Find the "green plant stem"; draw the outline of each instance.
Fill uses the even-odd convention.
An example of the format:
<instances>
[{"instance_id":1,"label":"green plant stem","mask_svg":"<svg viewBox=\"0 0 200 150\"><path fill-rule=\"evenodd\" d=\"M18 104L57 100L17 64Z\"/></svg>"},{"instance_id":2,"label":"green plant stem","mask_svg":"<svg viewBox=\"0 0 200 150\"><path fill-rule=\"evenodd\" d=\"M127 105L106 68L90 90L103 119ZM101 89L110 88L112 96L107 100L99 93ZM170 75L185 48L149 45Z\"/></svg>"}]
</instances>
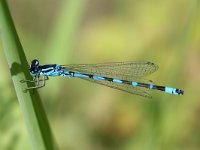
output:
<instances>
[{"instance_id":1,"label":"green plant stem","mask_svg":"<svg viewBox=\"0 0 200 150\"><path fill-rule=\"evenodd\" d=\"M4 52L10 69L12 79L16 93L26 125L30 141L32 148L36 150L50 150L55 149L55 145L51 131L48 122L46 115L37 91L33 93L29 92L25 93L23 91L28 85L20 83L20 80L30 78L27 68L28 68L28 63L25 56L22 46L20 42L9 11L7 3L5 0L0 0L0 28L1 38L3 45Z\"/></svg>"}]
</instances>

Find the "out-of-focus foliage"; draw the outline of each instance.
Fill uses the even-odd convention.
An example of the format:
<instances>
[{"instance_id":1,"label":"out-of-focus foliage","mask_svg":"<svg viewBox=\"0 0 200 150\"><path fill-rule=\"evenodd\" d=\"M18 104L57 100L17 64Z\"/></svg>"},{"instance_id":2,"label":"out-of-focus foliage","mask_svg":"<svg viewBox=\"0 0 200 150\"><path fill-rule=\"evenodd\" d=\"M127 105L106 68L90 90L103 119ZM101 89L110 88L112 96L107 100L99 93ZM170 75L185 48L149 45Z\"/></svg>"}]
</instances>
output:
<instances>
[{"instance_id":1,"label":"out-of-focus foliage","mask_svg":"<svg viewBox=\"0 0 200 150\"><path fill-rule=\"evenodd\" d=\"M55 137L60 149L85 150L111 150L115 149L124 150L158 150L162 149L171 150L196 150L200 148L200 123L198 116L200 109L200 90L199 86L200 80L200 71L199 67L200 61L200 46L199 42L200 36L200 4L198 0L165 0L161 1L155 0L144 0L140 1L122 0L112 0L108 1L104 0L87 0L80 2L80 6L70 1L37 0L33 1L27 0L9 0L9 5L19 36L28 59L38 58L41 63L57 63L61 64L76 63L91 63L115 61L144 60L148 60L156 63L160 66L159 71L149 77L156 83L184 89L186 94L180 97L170 95L160 92L153 92L153 98L149 99L129 94L102 86L90 83L77 79L68 79L60 77L54 78L50 78L45 88L39 90L44 105ZM8 68L2 50L2 46L0 43L0 67L1 71L0 76L0 145L1 149L30 149L29 143L21 112L18 104L16 98ZM77 7L81 9L78 12L74 11Z\"/></svg>"}]
</instances>

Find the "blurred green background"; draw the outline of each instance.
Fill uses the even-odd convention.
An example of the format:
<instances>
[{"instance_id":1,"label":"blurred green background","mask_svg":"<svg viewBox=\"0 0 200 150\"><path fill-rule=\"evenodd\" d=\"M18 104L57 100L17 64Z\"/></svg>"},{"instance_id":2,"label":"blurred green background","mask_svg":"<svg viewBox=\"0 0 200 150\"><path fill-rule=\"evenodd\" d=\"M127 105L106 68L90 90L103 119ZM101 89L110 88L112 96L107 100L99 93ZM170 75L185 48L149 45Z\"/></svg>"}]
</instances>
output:
<instances>
[{"instance_id":1,"label":"blurred green background","mask_svg":"<svg viewBox=\"0 0 200 150\"><path fill-rule=\"evenodd\" d=\"M200 71L199 67L200 61L200 2L197 0L144 0L138 1L132 0L80 0L41 0L9 0L9 7L18 33L23 47L26 53L27 59L31 60L35 58L39 59L41 64L48 63L70 64L121 61L144 60L151 61L159 65L159 70L155 73L148 77L158 84L180 88L185 90L184 96L174 96L159 92L153 92L153 98L149 99L134 95L91 83L78 79L65 79L61 77L51 78L46 87L38 90L45 108L56 141L60 149L67 150L168 150L196 150L200 149L200 122L198 118L200 111ZM10 150L31 149L25 125L15 93L8 66L3 51L2 43L0 45L0 125L0 149Z\"/></svg>"}]
</instances>

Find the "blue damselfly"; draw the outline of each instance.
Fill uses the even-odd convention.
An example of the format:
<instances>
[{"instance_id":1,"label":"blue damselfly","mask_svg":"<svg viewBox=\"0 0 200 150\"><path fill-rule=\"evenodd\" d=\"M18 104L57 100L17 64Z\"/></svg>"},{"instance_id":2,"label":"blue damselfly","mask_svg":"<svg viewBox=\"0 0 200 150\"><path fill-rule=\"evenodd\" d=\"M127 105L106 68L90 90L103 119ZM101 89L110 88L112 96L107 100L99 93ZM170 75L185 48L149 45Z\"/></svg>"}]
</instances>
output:
<instances>
[{"instance_id":1,"label":"blue damselfly","mask_svg":"<svg viewBox=\"0 0 200 150\"><path fill-rule=\"evenodd\" d=\"M157 90L162 91L169 94L178 95L183 95L184 91L180 89L164 86L155 85L151 80L144 79L144 77L154 72L158 69L157 65L151 62L145 61L141 61L119 62L108 63L92 64L83 64L65 65L51 64L39 65L39 61L35 58L31 63L29 70L32 77L33 75L33 80L21 80L21 82L31 82L36 83L36 85L28 88L25 90L37 89L45 86L46 81L49 76L54 76L75 77L80 78L85 80L90 81L123 91L142 96L147 97L151 97L150 90ZM44 79L40 79L40 75L42 75Z\"/></svg>"}]
</instances>

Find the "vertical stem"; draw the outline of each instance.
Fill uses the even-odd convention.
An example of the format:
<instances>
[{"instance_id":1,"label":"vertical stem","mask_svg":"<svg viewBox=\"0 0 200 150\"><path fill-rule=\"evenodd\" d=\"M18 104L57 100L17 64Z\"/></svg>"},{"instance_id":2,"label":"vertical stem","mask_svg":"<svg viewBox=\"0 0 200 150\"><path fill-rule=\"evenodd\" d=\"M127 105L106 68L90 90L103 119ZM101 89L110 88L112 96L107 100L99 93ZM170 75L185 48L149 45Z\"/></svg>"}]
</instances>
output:
<instances>
[{"instance_id":1,"label":"vertical stem","mask_svg":"<svg viewBox=\"0 0 200 150\"><path fill-rule=\"evenodd\" d=\"M27 84L20 83L20 80L29 78L30 76L27 69L28 67L28 63L26 59L25 54L22 47L9 11L7 3L5 0L0 0L0 33L4 51L8 64L11 74L12 79L16 93L25 122L27 129L31 145L33 149L38 150L51 150L55 149L55 145L45 112L38 94L36 90L34 93L30 92L24 93L23 90L27 88Z\"/></svg>"}]
</instances>

